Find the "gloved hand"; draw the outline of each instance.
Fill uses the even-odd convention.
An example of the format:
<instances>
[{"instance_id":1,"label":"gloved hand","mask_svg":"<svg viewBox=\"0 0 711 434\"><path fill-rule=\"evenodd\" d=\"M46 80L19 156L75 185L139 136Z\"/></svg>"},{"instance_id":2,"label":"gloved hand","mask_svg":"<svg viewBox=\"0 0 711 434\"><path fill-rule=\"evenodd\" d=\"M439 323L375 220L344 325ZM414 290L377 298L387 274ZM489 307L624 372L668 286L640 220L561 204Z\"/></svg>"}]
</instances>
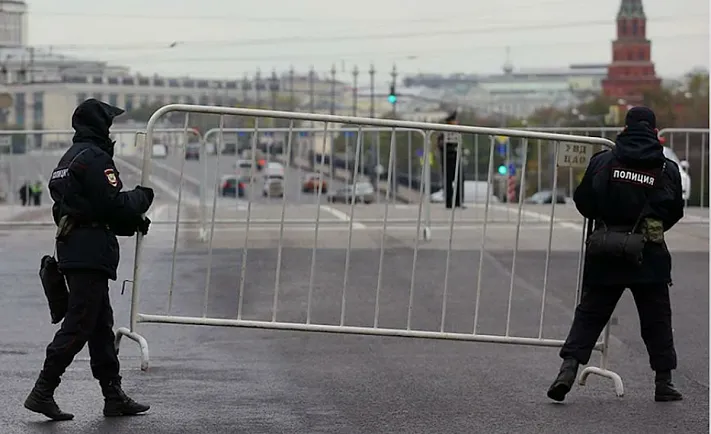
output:
<instances>
[{"instance_id":1,"label":"gloved hand","mask_svg":"<svg viewBox=\"0 0 711 434\"><path fill-rule=\"evenodd\" d=\"M147 217L143 217L138 222L136 230L142 234L142 235L146 235L148 232L151 222L151 220Z\"/></svg>"},{"instance_id":2,"label":"gloved hand","mask_svg":"<svg viewBox=\"0 0 711 434\"><path fill-rule=\"evenodd\" d=\"M136 186L136 190L138 190L144 193L149 202L149 207L151 203L152 205L155 195L153 189L148 187L144 187L139 185L140 186Z\"/></svg>"}]
</instances>

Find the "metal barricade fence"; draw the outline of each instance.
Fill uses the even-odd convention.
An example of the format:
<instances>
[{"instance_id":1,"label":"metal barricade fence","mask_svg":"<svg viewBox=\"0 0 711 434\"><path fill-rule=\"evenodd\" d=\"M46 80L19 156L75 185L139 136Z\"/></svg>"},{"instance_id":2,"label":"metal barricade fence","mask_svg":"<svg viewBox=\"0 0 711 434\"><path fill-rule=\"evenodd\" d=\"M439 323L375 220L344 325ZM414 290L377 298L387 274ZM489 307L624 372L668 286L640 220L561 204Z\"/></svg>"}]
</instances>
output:
<instances>
[{"instance_id":1,"label":"metal barricade fence","mask_svg":"<svg viewBox=\"0 0 711 434\"><path fill-rule=\"evenodd\" d=\"M158 280L169 282L166 299L152 292L143 294L142 273L143 236L137 235L129 327L118 328L116 338L117 351L124 336L140 344L142 370L148 369L149 357L147 340L137 332L137 323L152 323L240 327L262 329L436 339L550 347L560 347L564 341L547 335L566 330L572 310L564 307L561 298L568 297L579 303L585 227L563 227L555 238L555 201L547 223L527 226L522 225L523 199L519 198L517 225L500 228L485 219L477 228L455 226L455 209L448 210L448 224L434 228L430 243L421 243L423 204L429 200L421 184L418 208L404 213L417 212L416 224L399 232L388 226L390 214L399 210L387 200L381 205L378 225L366 225L357 220L355 200L333 214L345 221L345 226L330 234L321 226L319 201L314 207L313 228L295 228L287 223L285 199L280 205L262 208L248 201L238 239L224 231L214 236L219 227L215 225L218 202L214 196L205 268L196 263L194 245L185 257L178 255L178 223L173 241L171 275ZM435 132L491 136L490 154L494 154L494 135L521 138L525 149L532 138L553 141L556 159L561 166L584 165L593 145L612 147L612 142L604 139L526 131L248 109L168 104L155 112L147 127L147 145L153 142L155 123L169 112L217 114L223 127L225 116L254 117L255 131L252 142L252 170L256 169L255 152L260 118L289 119L291 131L296 121L307 120L328 123L391 128L390 148L394 146L397 129L422 130L428 139ZM608 369L609 324L594 349L602 353L601 367L588 366L580 375L581 385L591 373L612 379L619 397L624 393L620 376ZM281 224L262 233L263 226L251 224L252 215L267 211L280 215ZM202 302L202 316L174 312L183 309L177 302ZM143 313L143 305L167 302L167 311L159 314ZM151 178L151 155L145 154L141 182L145 184ZM205 273L205 288L198 291L186 276ZM512 254L510 269L502 261L501 245L510 245ZM539 261L543 255L546 261L527 269L525 280L516 270L530 261ZM542 288L529 283L533 270L542 271ZM326 270L320 281L315 278L318 252ZM555 272L567 273L563 285L552 286ZM358 128L356 160L362 145L363 132ZM288 160L294 146L290 139L285 147ZM554 257L567 263L551 270ZM507 291L500 291L502 279L509 279ZM343 264L343 274L335 275L337 264ZM176 280L176 268L182 266L180 283ZM487 298L501 304L482 306ZM503 333L481 331L501 327ZM493 171L493 159L489 159L489 178ZM394 153L390 152L388 167L392 167ZM275 263L273 274L264 265ZM462 156L461 144L456 152L458 161ZM426 160L422 175L424 179L429 165ZM545 318L555 318L554 324L546 324ZM552 248L568 250L556 255ZM425 140L425 152L429 151L430 140ZM547 244L544 256L538 248ZM223 144L224 129L218 134ZM443 269L433 266L438 260ZM453 324L466 318L465 324ZM494 288L483 289L486 283Z\"/></svg>"},{"instance_id":2,"label":"metal barricade fence","mask_svg":"<svg viewBox=\"0 0 711 434\"><path fill-rule=\"evenodd\" d=\"M48 210L51 199L47 190L47 183L49 176L61 157L71 145L74 130L0 130L0 192L4 194L0 201L0 226L8 227L25 226L48 226L55 225ZM139 158L133 157L139 149L136 140L142 132L136 129L111 129L111 135L116 140L115 151L115 159L122 170L124 167L139 173L142 165L142 149ZM27 182L40 182L42 187L42 194L40 198L41 207L23 206L20 199L20 189ZM181 128L162 128L156 130L156 134L161 134L167 143L169 157L175 154L176 134L195 135L201 144L202 138L197 130ZM167 220L155 219L155 223L173 223L172 219ZM176 178L179 171L175 170L172 178ZM182 148L178 142L178 153ZM168 178L165 174L161 174L161 178Z\"/></svg>"},{"instance_id":3,"label":"metal barricade fence","mask_svg":"<svg viewBox=\"0 0 711 434\"><path fill-rule=\"evenodd\" d=\"M659 131L659 136L666 139L665 145L672 151L666 156L678 163L682 174L682 184L685 200L688 206L705 208L709 206L708 194L709 190L708 182L709 178L708 158L709 154L709 128L664 128Z\"/></svg>"}]
</instances>

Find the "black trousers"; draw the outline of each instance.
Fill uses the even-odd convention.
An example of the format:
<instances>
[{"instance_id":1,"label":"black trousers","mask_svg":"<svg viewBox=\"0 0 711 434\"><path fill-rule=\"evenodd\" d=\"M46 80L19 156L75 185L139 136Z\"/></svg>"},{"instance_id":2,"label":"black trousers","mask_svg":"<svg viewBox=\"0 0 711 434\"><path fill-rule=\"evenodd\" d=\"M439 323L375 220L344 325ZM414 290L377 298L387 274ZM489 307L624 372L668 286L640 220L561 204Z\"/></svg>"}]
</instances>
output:
<instances>
[{"instance_id":1,"label":"black trousers","mask_svg":"<svg viewBox=\"0 0 711 434\"><path fill-rule=\"evenodd\" d=\"M447 208L452 208L453 204L456 207L461 207L464 194L464 180L462 174L461 155L459 167L457 167L456 146L454 150L449 149L440 151L441 160L443 163L443 170L445 202ZM454 188L455 174L456 174L458 188L457 186L456 198L455 195Z\"/></svg>"},{"instance_id":2,"label":"black trousers","mask_svg":"<svg viewBox=\"0 0 711 434\"><path fill-rule=\"evenodd\" d=\"M635 285L631 289L639 315L642 337L648 352L651 369L655 371L666 371L676 369L677 359L673 339L669 288L667 284ZM609 320L626 287L622 286L587 287L583 294L581 302L576 309L573 324L566 341L560 352L562 358L573 358L582 364L588 364L595 343Z\"/></svg>"},{"instance_id":3,"label":"black trousers","mask_svg":"<svg viewBox=\"0 0 711 434\"><path fill-rule=\"evenodd\" d=\"M100 381L106 381L118 378L120 366L115 349L113 327L113 313L109 297L108 276L104 273L91 270L71 270L65 273L69 290L68 310L60 329L47 348L42 375L51 380L58 380L77 355L88 342L90 357L90 364L93 376Z\"/></svg>"}]
</instances>

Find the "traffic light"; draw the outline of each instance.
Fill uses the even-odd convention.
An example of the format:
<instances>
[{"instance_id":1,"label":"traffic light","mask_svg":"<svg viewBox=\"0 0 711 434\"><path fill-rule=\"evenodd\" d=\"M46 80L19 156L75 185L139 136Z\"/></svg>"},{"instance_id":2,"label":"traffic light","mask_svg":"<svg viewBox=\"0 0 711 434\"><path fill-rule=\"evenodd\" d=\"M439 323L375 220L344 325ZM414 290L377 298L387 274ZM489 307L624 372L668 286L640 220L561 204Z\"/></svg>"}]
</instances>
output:
<instances>
[{"instance_id":1,"label":"traffic light","mask_svg":"<svg viewBox=\"0 0 711 434\"><path fill-rule=\"evenodd\" d=\"M390 86L390 92L388 97L388 101L392 104L395 104L397 101L397 95L395 90L395 86L394 84Z\"/></svg>"},{"instance_id":2,"label":"traffic light","mask_svg":"<svg viewBox=\"0 0 711 434\"><path fill-rule=\"evenodd\" d=\"M502 165L504 164L500 165L499 165L498 169L498 173L501 175L506 175L507 173L507 169L506 165Z\"/></svg>"}]
</instances>

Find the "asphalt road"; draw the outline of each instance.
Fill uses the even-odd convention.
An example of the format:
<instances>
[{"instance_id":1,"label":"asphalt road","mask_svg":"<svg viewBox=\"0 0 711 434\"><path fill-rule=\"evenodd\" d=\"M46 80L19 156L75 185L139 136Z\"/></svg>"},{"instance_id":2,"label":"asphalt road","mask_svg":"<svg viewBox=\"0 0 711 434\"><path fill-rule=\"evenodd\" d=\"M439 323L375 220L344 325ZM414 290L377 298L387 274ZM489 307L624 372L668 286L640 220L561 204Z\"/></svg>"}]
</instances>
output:
<instances>
[{"instance_id":1,"label":"asphalt road","mask_svg":"<svg viewBox=\"0 0 711 434\"><path fill-rule=\"evenodd\" d=\"M218 156L212 155L206 157L206 161L184 160L181 155L171 154L166 159L154 160L154 167L164 172L180 173L181 167L184 163L184 173L189 183L194 185L204 179L205 164L207 167L207 183L211 189L208 200L212 199L212 188L222 175L235 175L234 165L237 160L235 156L227 155L220 155L218 164ZM293 167L286 166L285 171L285 193L289 203L316 203L316 194L302 192L302 178L309 172ZM262 203L279 202L281 198L264 198L262 194L263 182L259 176L252 188L251 197L253 201ZM336 179L327 178L328 190L334 190L342 187L343 183ZM174 170L165 170L166 166Z\"/></svg>"},{"instance_id":2,"label":"asphalt road","mask_svg":"<svg viewBox=\"0 0 711 434\"><path fill-rule=\"evenodd\" d=\"M41 365L45 347L56 328L50 324L36 272L40 254L50 248L51 230L0 230L1 267L6 278L0 323L0 376L2 383L0 433L68 432L127 433L146 431L157 433L487 433L701 433L709 430L708 301L708 224L694 223L673 228L668 237L675 263L673 298L676 343L681 363L674 379L686 398L682 403L659 404L652 401L653 384L632 298L627 293L617 309L609 364L625 381L626 397L616 398L609 380L591 376L587 387L574 389L565 405L551 404L544 394L559 365L556 349L493 344L208 327L140 324L139 331L148 339L152 363L148 373L138 370L137 345L125 339L120 350L126 391L152 404L150 415L112 421L102 418L99 386L92 380L86 350L80 354L57 392L58 403L78 416L71 422L50 424L20 406ZM311 323L337 325L340 314L350 219L347 206L318 207L308 204L290 204L284 234L280 244L280 206L259 202L250 211L254 223L245 239L244 224L219 226L214 233L207 310L208 317L236 318L244 246L247 241L243 318L271 321L279 244L282 248L277 320L305 322L309 289L313 288ZM379 315L380 327L405 328L416 234L415 206L394 206L387 209L390 224L384 237L377 219L385 214L384 206L357 206L354 213L345 315L346 325L373 326L381 247L384 247ZM482 231L476 207L457 212L454 235L450 238L446 212L438 208L433 213L432 241L418 244L412 315L412 328L438 331L441 318L447 250L451 242L446 331L472 333ZM483 265L478 333L505 334L515 227L503 220L506 210L498 209L488 226ZM521 233L512 298L510 333L515 336L537 337L548 224L527 220ZM563 339L572 318L579 228L567 220L555 223L542 336ZM184 226L179 239L171 314L202 316L209 246L198 240L196 232ZM171 274L173 226L157 224L147 238L142 263L140 313L166 313ZM120 295L120 281L131 278L133 240L123 239L123 262L112 293L117 326L128 324L129 295ZM156 211L170 217L174 200L169 192L159 192ZM120 169L128 187L138 181L128 168ZM313 221L317 211L323 221L316 241ZM221 213L244 222L246 210ZM184 218L194 218L195 208L185 208Z\"/></svg>"},{"instance_id":3,"label":"asphalt road","mask_svg":"<svg viewBox=\"0 0 711 434\"><path fill-rule=\"evenodd\" d=\"M226 328L140 324L139 331L148 339L152 363L148 373L139 371L138 347L125 339L120 350L126 391L154 406L147 416L116 420L103 419L98 385L91 378L87 350L80 353L56 394L60 406L77 414L75 421L52 424L22 408L22 401L32 385L53 332L37 276L38 259L51 249L52 228L0 229L0 270L5 276L0 332L0 376L2 383L0 433L130 433L149 430L155 433L485 433L701 433L709 430L708 211L690 209L685 221L667 234L674 259L673 307L679 367L675 379L686 401L662 405L652 401L653 384L631 295L626 294L617 309L609 364L625 381L626 397L616 398L609 380L592 376L584 388L575 388L565 405L551 404L544 394L559 365L556 349L496 344ZM180 227L171 314L231 318L237 317L240 277L244 277L243 319L271 320L280 244L282 248L277 321L305 322L310 287L312 291L312 324L339 324L347 248L350 243L345 325L372 327L375 315L375 295L380 277L379 327L405 328L411 287L413 291L412 327L419 330L440 330L447 252L451 244L445 331L472 333L483 227L483 210L476 206L454 212L454 234L449 233L451 213L437 206L432 211L432 241L416 244L418 207L410 205L357 205L351 220L350 206L289 202L285 213L286 225L280 238L281 203L258 202L248 209L218 206L218 224L213 236L210 282L206 284L209 250L194 228ZM510 335L537 337L546 257L549 207L527 207L522 217L511 308ZM517 212L499 204L489 212L477 333L505 334ZM543 338L564 338L572 317L580 231L574 209L557 207L543 323ZM139 313L166 313L171 274L174 225L156 223L145 240ZM117 326L128 325L130 296L120 294L121 281L132 278L134 240L122 239L123 259L112 294ZM171 221L177 211L173 181L160 179L151 216L156 221ZM128 189L140 181L135 168L119 161L121 176ZM49 219L44 206L15 217L21 220ZM180 220L197 218L197 208L186 200ZM206 285L209 289L207 311L202 312ZM413 285L412 275L415 246L418 252ZM249 214L250 236L244 232ZM314 222L319 217L318 239Z\"/></svg>"}]
</instances>

